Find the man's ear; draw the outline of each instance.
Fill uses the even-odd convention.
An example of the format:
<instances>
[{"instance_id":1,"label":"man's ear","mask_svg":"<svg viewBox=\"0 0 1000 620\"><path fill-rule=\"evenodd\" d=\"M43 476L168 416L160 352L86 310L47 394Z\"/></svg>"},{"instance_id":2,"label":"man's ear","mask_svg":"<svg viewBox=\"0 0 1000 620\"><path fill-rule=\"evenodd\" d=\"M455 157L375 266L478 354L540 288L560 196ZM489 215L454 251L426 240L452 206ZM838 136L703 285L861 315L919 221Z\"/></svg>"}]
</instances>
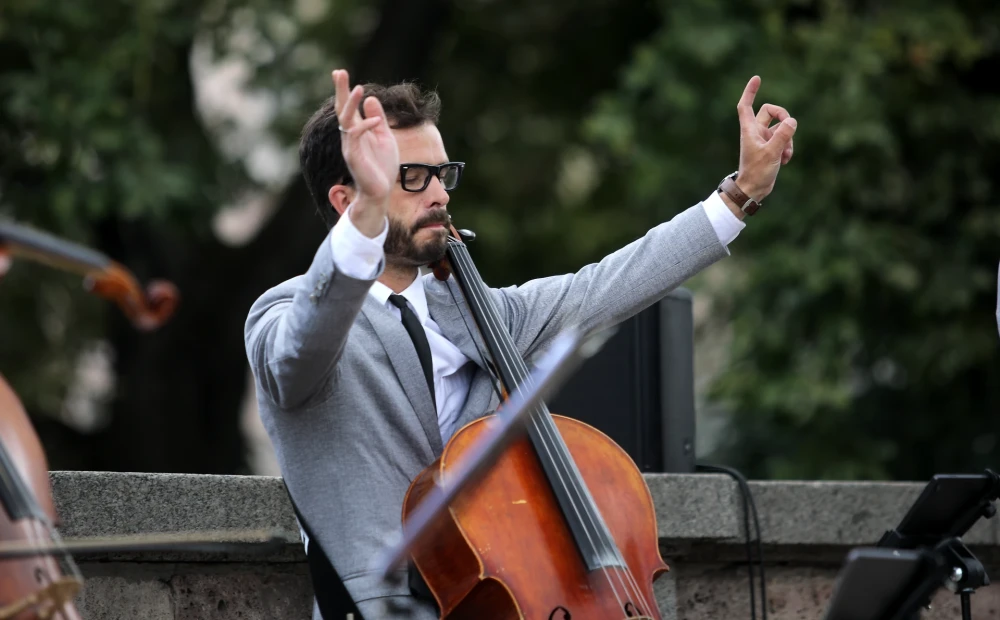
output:
<instances>
[{"instance_id":1,"label":"man's ear","mask_svg":"<svg viewBox=\"0 0 1000 620\"><path fill-rule=\"evenodd\" d=\"M339 184L331 187L328 193L328 199L331 206L339 215L343 215L354 198L355 193L353 187Z\"/></svg>"}]
</instances>

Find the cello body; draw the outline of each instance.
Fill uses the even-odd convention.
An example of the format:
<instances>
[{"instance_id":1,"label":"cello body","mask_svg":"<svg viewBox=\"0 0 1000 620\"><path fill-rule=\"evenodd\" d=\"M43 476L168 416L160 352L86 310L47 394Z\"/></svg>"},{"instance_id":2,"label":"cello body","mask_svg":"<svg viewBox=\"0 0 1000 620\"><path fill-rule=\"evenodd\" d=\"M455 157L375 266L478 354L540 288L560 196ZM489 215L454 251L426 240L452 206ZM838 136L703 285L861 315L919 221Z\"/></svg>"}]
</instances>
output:
<instances>
[{"instance_id":1,"label":"cello body","mask_svg":"<svg viewBox=\"0 0 1000 620\"><path fill-rule=\"evenodd\" d=\"M477 484L449 501L446 512L429 525L423 539L414 542L409 555L438 604L443 619L609 620L630 618L648 620L661 618L653 590L653 580L668 569L659 554L657 523L651 496L635 463L614 441L593 427L570 418L552 415L541 401L526 418L523 435L506 446ZM492 361L489 367L504 402L531 374L457 230L452 227L444 258L432 267L437 280L455 278ZM450 487L449 472L461 472L466 461L473 459L479 442L505 414L501 412L467 424L449 440L440 457L413 480L404 499L402 515L404 534L410 516L428 501L436 502L442 488Z\"/></svg>"},{"instance_id":2,"label":"cello body","mask_svg":"<svg viewBox=\"0 0 1000 620\"><path fill-rule=\"evenodd\" d=\"M0 376L0 449L7 464L17 472L4 481L5 507L0 509L0 542L22 541L42 546L51 542L50 534L39 518L55 524L56 515L48 473L47 460L38 437L21 403L2 375ZM32 557L0 560L0 620L33 620L40 619L81 620L72 600L83 584L78 577L66 574L53 554L42 554ZM13 515L8 512L11 507L15 511Z\"/></svg>"},{"instance_id":3,"label":"cello body","mask_svg":"<svg viewBox=\"0 0 1000 620\"><path fill-rule=\"evenodd\" d=\"M614 590L631 577L615 567L589 572L583 563L531 442L525 437L515 440L483 478L450 507L447 515L412 553L412 560L437 600L442 619L570 619L659 618L652 582L668 569L658 552L658 532L653 502L642 475L629 456L607 436L587 424L569 418L552 415L554 421L613 537L646 604L623 601ZM403 502L403 520L441 480L447 480L449 470L490 426L491 415L467 424L451 438L439 459L414 480Z\"/></svg>"}]
</instances>

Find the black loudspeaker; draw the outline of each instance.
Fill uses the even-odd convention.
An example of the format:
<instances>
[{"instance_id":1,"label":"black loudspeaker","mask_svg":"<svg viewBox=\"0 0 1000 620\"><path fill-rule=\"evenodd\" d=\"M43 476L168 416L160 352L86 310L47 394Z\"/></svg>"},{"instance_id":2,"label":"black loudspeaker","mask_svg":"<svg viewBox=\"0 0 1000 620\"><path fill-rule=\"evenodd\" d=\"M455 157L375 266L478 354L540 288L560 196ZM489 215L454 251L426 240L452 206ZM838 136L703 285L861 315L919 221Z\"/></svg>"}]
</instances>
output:
<instances>
[{"instance_id":1,"label":"black loudspeaker","mask_svg":"<svg viewBox=\"0 0 1000 620\"><path fill-rule=\"evenodd\" d=\"M687 289L676 289L664 299L618 326L618 330L597 354L589 358L548 404L551 412L580 420L604 432L625 450L642 472L695 472L695 422L692 294Z\"/></svg>"}]
</instances>

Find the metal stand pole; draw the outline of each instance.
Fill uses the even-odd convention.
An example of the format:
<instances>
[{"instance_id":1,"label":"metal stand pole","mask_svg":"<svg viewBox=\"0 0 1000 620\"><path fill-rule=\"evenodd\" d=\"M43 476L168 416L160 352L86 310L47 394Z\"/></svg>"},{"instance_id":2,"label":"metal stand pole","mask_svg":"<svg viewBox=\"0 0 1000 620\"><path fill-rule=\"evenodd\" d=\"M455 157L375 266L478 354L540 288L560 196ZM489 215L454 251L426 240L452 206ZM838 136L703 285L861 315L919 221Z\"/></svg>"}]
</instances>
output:
<instances>
[{"instance_id":1,"label":"metal stand pole","mask_svg":"<svg viewBox=\"0 0 1000 620\"><path fill-rule=\"evenodd\" d=\"M970 594L974 591L971 589L964 589L959 592L961 601L962 619L965 620L971 620L971 609Z\"/></svg>"}]
</instances>

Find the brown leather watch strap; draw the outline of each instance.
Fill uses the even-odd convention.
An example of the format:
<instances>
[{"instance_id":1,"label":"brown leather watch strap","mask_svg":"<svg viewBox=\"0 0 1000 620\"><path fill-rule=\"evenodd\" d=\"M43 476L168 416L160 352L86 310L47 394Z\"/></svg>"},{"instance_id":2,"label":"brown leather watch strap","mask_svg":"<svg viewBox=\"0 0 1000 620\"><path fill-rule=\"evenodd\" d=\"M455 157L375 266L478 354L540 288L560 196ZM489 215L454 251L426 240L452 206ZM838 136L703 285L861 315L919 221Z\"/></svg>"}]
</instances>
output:
<instances>
[{"instance_id":1,"label":"brown leather watch strap","mask_svg":"<svg viewBox=\"0 0 1000 620\"><path fill-rule=\"evenodd\" d=\"M739 188L733 176L726 176L720 184L719 189L732 199L741 209L747 215L751 216L760 208L760 203L752 199Z\"/></svg>"}]
</instances>

